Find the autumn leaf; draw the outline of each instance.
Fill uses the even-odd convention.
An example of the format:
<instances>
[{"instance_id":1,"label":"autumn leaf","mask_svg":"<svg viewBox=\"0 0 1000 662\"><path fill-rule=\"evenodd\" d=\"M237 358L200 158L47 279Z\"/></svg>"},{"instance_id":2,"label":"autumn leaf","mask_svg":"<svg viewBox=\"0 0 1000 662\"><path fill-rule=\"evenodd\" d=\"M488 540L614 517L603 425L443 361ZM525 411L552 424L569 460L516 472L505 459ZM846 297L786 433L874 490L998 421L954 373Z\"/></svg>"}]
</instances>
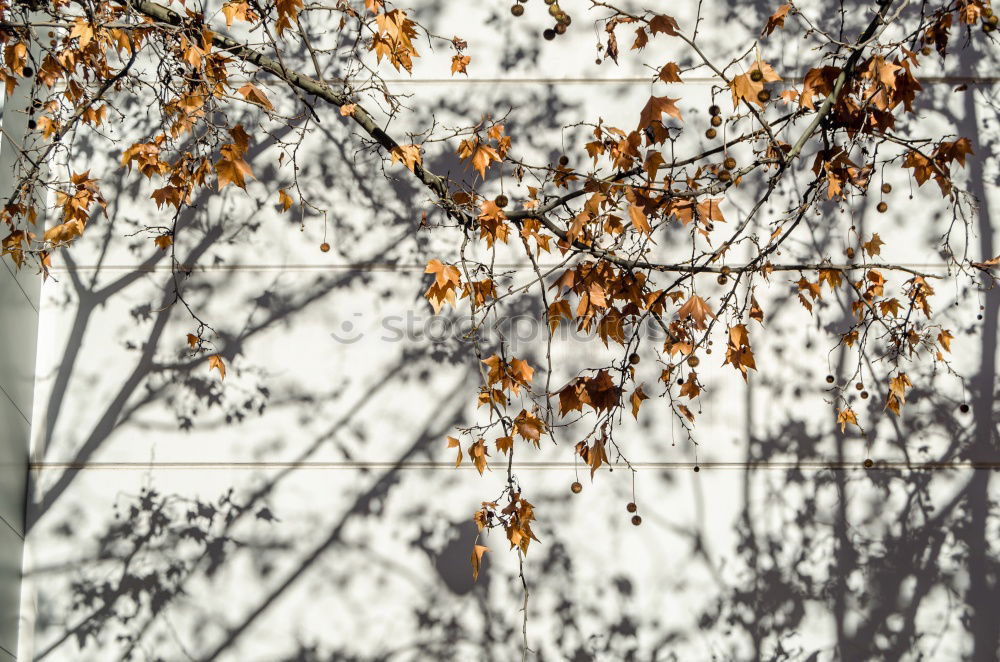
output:
<instances>
[{"instance_id":1,"label":"autumn leaf","mask_svg":"<svg viewBox=\"0 0 1000 662\"><path fill-rule=\"evenodd\" d=\"M282 211L286 211L293 206L294 202L293 198L283 189L279 189L278 193L279 195L279 203L282 207Z\"/></svg>"},{"instance_id":2,"label":"autumn leaf","mask_svg":"<svg viewBox=\"0 0 1000 662\"><path fill-rule=\"evenodd\" d=\"M187 344L192 348L198 347L197 346L200 341L200 338L194 334L188 333L186 336Z\"/></svg>"},{"instance_id":3,"label":"autumn leaf","mask_svg":"<svg viewBox=\"0 0 1000 662\"><path fill-rule=\"evenodd\" d=\"M639 386L633 392L630 398L632 409L633 418L637 419L641 404L645 400L649 397L644 392L641 386Z\"/></svg>"},{"instance_id":4,"label":"autumn leaf","mask_svg":"<svg viewBox=\"0 0 1000 662\"><path fill-rule=\"evenodd\" d=\"M831 290L837 289L843 283L843 273L838 269L820 269L819 274L818 283L821 284L825 282L828 284Z\"/></svg>"},{"instance_id":5,"label":"autumn leaf","mask_svg":"<svg viewBox=\"0 0 1000 662\"><path fill-rule=\"evenodd\" d=\"M792 8L792 4L783 4L770 16L762 32L762 36L768 36L777 28L784 29L785 18Z\"/></svg>"},{"instance_id":6,"label":"autumn leaf","mask_svg":"<svg viewBox=\"0 0 1000 662\"><path fill-rule=\"evenodd\" d=\"M452 57L451 71L452 75L459 73L467 74L467 67L471 60L471 57L465 55L457 54Z\"/></svg>"},{"instance_id":7,"label":"autumn leaf","mask_svg":"<svg viewBox=\"0 0 1000 662\"><path fill-rule=\"evenodd\" d=\"M705 321L707 317L715 318L715 315L704 299L697 295L692 295L681 307L678 311L678 316L682 321L690 318L694 323L696 329L703 330L707 328Z\"/></svg>"},{"instance_id":8,"label":"autumn leaf","mask_svg":"<svg viewBox=\"0 0 1000 662\"><path fill-rule=\"evenodd\" d=\"M533 414L522 409L521 413L514 419L514 426L516 433L525 439L539 445L540 437L545 428L544 422Z\"/></svg>"},{"instance_id":9,"label":"autumn leaf","mask_svg":"<svg viewBox=\"0 0 1000 662\"><path fill-rule=\"evenodd\" d=\"M230 183L242 189L246 189L245 177L253 177L251 168L242 157L243 150L239 145L227 144L220 148L221 159L214 164L218 180L218 190L221 190Z\"/></svg>"},{"instance_id":10,"label":"autumn leaf","mask_svg":"<svg viewBox=\"0 0 1000 662\"><path fill-rule=\"evenodd\" d=\"M458 155L464 160L469 160L474 168L480 175L485 180L485 170L494 162L498 162L502 160L498 152L491 146L482 143L477 140L468 139L461 142L457 151Z\"/></svg>"},{"instance_id":11,"label":"autumn leaf","mask_svg":"<svg viewBox=\"0 0 1000 662\"><path fill-rule=\"evenodd\" d=\"M650 31L654 36L661 33L670 36L679 36L679 27L676 21L673 17L666 15L655 15L649 22Z\"/></svg>"},{"instance_id":12,"label":"autumn leaf","mask_svg":"<svg viewBox=\"0 0 1000 662\"><path fill-rule=\"evenodd\" d=\"M944 350L950 352L951 350L950 345L951 341L954 337L950 331L946 329L942 329L937 336L937 340Z\"/></svg>"},{"instance_id":13,"label":"autumn leaf","mask_svg":"<svg viewBox=\"0 0 1000 662\"><path fill-rule=\"evenodd\" d=\"M221 357L218 354L208 357L209 371L216 369L219 371L220 379L225 379L226 373L226 367Z\"/></svg>"},{"instance_id":14,"label":"autumn leaf","mask_svg":"<svg viewBox=\"0 0 1000 662\"><path fill-rule=\"evenodd\" d=\"M357 107L357 104L350 103L352 104L347 104L341 105L339 110L341 115L345 117L353 115Z\"/></svg>"},{"instance_id":15,"label":"autumn leaf","mask_svg":"<svg viewBox=\"0 0 1000 662\"><path fill-rule=\"evenodd\" d=\"M898 416L902 405L905 404L905 397L906 389L913 385L905 373L900 373L890 379L889 392L884 409L887 409Z\"/></svg>"},{"instance_id":16,"label":"autumn leaf","mask_svg":"<svg viewBox=\"0 0 1000 662\"><path fill-rule=\"evenodd\" d=\"M172 235L167 234L157 236L154 240L154 244L159 248L164 251L168 248L173 244L173 240Z\"/></svg>"},{"instance_id":17,"label":"autumn leaf","mask_svg":"<svg viewBox=\"0 0 1000 662\"><path fill-rule=\"evenodd\" d=\"M680 98L659 97L651 96L646 104L640 113L639 130L643 130L651 125L655 122L661 123L662 114L665 113L679 120L683 121L682 114L675 104Z\"/></svg>"},{"instance_id":18,"label":"autumn leaf","mask_svg":"<svg viewBox=\"0 0 1000 662\"><path fill-rule=\"evenodd\" d=\"M488 467L486 459L488 455L488 451L484 439L479 439L470 446L467 452L477 471L482 475L484 471Z\"/></svg>"},{"instance_id":19,"label":"autumn leaf","mask_svg":"<svg viewBox=\"0 0 1000 662\"><path fill-rule=\"evenodd\" d=\"M678 83L682 82L679 73L680 70L678 65L673 62L669 62L661 68L658 76L661 81L665 83Z\"/></svg>"},{"instance_id":20,"label":"autumn leaf","mask_svg":"<svg viewBox=\"0 0 1000 662\"><path fill-rule=\"evenodd\" d=\"M871 257L880 254L881 247L884 243L879 236L878 233L873 233L872 237L869 241L862 244L864 251Z\"/></svg>"},{"instance_id":21,"label":"autumn leaf","mask_svg":"<svg viewBox=\"0 0 1000 662\"><path fill-rule=\"evenodd\" d=\"M448 448L457 448L457 457L455 463L456 468L460 466L462 461L463 457L462 451L459 439L448 435L447 440L448 444Z\"/></svg>"},{"instance_id":22,"label":"autumn leaf","mask_svg":"<svg viewBox=\"0 0 1000 662\"><path fill-rule=\"evenodd\" d=\"M399 145L392 148L390 153L392 165L400 161L413 173L417 164L422 164L421 147L415 144Z\"/></svg>"},{"instance_id":23,"label":"autumn leaf","mask_svg":"<svg viewBox=\"0 0 1000 662\"><path fill-rule=\"evenodd\" d=\"M261 106L269 110L274 110L273 106L265 94L258 88L251 83L247 83L237 90L238 92L244 96L250 102Z\"/></svg>"},{"instance_id":24,"label":"autumn leaf","mask_svg":"<svg viewBox=\"0 0 1000 662\"><path fill-rule=\"evenodd\" d=\"M842 433L844 432L847 424L852 424L856 426L858 425L856 414L851 407L847 407L838 411L837 423L840 424Z\"/></svg>"},{"instance_id":25,"label":"autumn leaf","mask_svg":"<svg viewBox=\"0 0 1000 662\"><path fill-rule=\"evenodd\" d=\"M234 20L247 21L250 15L250 8L248 2L227 2L223 4L222 11L226 18L226 23L227 27L232 27Z\"/></svg>"},{"instance_id":26,"label":"autumn leaf","mask_svg":"<svg viewBox=\"0 0 1000 662\"><path fill-rule=\"evenodd\" d=\"M758 96L760 92L764 90L765 84L771 82L778 82L782 80L772 67L761 60L757 60L749 72L734 77L729 84L732 96L734 108L738 107L741 100L763 107L765 104ZM753 80L758 77L759 71L759 80Z\"/></svg>"},{"instance_id":27,"label":"autumn leaf","mask_svg":"<svg viewBox=\"0 0 1000 662\"><path fill-rule=\"evenodd\" d=\"M482 561L484 554L490 549L487 547L479 544L475 544L472 552L471 559L473 578L474 582L478 580L478 576L482 565Z\"/></svg>"},{"instance_id":28,"label":"autumn leaf","mask_svg":"<svg viewBox=\"0 0 1000 662\"><path fill-rule=\"evenodd\" d=\"M688 376L684 381L679 391L680 396L685 396L691 399L697 398L701 391L701 389L695 372L690 372Z\"/></svg>"},{"instance_id":29,"label":"autumn leaf","mask_svg":"<svg viewBox=\"0 0 1000 662\"><path fill-rule=\"evenodd\" d=\"M651 234L651 228L646 215L640 207L630 204L628 208L629 217L634 228L639 232L646 234Z\"/></svg>"},{"instance_id":30,"label":"autumn leaf","mask_svg":"<svg viewBox=\"0 0 1000 662\"><path fill-rule=\"evenodd\" d=\"M507 436L502 437L498 437L495 441L495 445L498 451L504 454L508 454L513 447L513 437Z\"/></svg>"},{"instance_id":31,"label":"autumn leaf","mask_svg":"<svg viewBox=\"0 0 1000 662\"><path fill-rule=\"evenodd\" d=\"M69 39L77 38L80 50L86 48L94 36L94 30L92 25L85 19L81 17L74 20L72 29L70 30Z\"/></svg>"}]
</instances>

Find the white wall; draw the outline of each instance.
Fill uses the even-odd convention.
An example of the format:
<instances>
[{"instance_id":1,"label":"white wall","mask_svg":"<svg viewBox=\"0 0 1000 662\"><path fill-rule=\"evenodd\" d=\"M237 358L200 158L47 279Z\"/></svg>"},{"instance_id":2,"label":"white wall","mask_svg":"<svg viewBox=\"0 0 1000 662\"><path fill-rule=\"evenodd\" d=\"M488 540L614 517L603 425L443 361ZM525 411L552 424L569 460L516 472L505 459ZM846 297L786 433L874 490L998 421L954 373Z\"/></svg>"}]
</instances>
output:
<instances>
[{"instance_id":1,"label":"white wall","mask_svg":"<svg viewBox=\"0 0 1000 662\"><path fill-rule=\"evenodd\" d=\"M234 191L188 215L178 242L184 261L199 266L183 287L191 302L225 335L226 382L184 356L184 337L195 325L172 300L168 262L148 238L122 240L153 213L147 190L129 179L82 241L61 258L42 292L27 563L32 628L21 636L21 659L116 660L134 643L137 660L519 660L521 597L515 556L493 535L485 573L473 587L468 563L475 507L500 491L501 470L479 479L467 464L456 471L443 437L475 415L473 357L453 338L439 345L422 336L386 341L385 320L428 315L422 270L428 258L453 256L453 239L413 231L426 199L403 174L391 189L334 111L308 141L304 182L335 211L326 232L320 219L306 218L303 229L275 211L277 182L287 182L267 144L256 149L250 202ZM570 444L518 454L517 474L538 510L540 543L528 553L530 644L544 660L778 659L779 640L792 659L829 658L837 638L887 646L908 623L928 636L912 649L955 660L973 650L961 603L976 601L976 559L961 550L978 534L985 556L996 559L997 533L977 519L977 507L994 509L997 479L969 468L923 473L901 468L864 472L864 458L901 464L954 455L948 444L960 444L964 461L997 462L992 399L998 299L994 292L977 298L943 287L939 304L957 334L956 368L972 380L927 375L902 422L879 418L879 397L858 406L873 423L867 437L835 435L822 377L845 359L825 352L830 336L797 306L774 303L786 290L777 285L766 306L775 335L758 341L760 372L746 389L734 378L713 375L695 450L651 401L643 426L625 425L620 438L636 468L634 487L644 525L633 528L625 510L634 481L622 465L573 497L568 489L577 472ZM416 119L394 122L400 130L435 115L447 121L515 105L509 125L525 151L550 157L562 150L555 132L536 129L598 117L629 126L651 89L638 66L597 67L582 7L569 39L548 45L538 40L540 3L529 3L526 20L512 25L501 2L469 7L425 1L440 34L462 34L473 46L469 79L441 80L440 68L424 67L397 88L413 92ZM923 115L929 133L956 122L977 141L971 188L984 199L973 250L995 256L990 212L997 202L995 78L958 93L945 76L928 82L939 110ZM885 248L886 259L943 268L924 219L941 209L934 190L910 188L897 173L890 215L874 214L873 203L856 211L859 228L899 238ZM771 9L707 7L720 52L756 31ZM942 513L940 546L922 539L912 486L926 480L926 504ZM703 124L711 82L696 79L682 88L690 123ZM770 46L783 72L802 67L804 45L778 34ZM570 365L593 358L601 349L566 341L556 351ZM993 71L985 56L973 63L953 61L951 75ZM814 234L824 251L839 251L839 239L817 220ZM147 520L155 513L167 526L147 539ZM968 396L974 414L956 413Z\"/></svg>"}]
</instances>

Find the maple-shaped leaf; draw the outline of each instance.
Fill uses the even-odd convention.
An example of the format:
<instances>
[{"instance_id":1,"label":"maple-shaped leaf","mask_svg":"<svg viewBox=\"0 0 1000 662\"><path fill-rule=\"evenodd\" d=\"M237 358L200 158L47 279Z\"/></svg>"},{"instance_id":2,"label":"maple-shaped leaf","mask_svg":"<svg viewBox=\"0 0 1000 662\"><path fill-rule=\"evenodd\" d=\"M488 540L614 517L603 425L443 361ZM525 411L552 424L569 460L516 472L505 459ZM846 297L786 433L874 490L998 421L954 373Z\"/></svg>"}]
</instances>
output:
<instances>
[{"instance_id":1,"label":"maple-shaped leaf","mask_svg":"<svg viewBox=\"0 0 1000 662\"><path fill-rule=\"evenodd\" d=\"M847 424L858 425L856 414L851 407L847 407L838 411L837 423L840 424L842 433L844 432Z\"/></svg>"},{"instance_id":2,"label":"maple-shaped leaf","mask_svg":"<svg viewBox=\"0 0 1000 662\"><path fill-rule=\"evenodd\" d=\"M293 198L283 189L279 189L278 193L279 197L279 203L282 207L282 211L287 211L294 203Z\"/></svg>"},{"instance_id":3,"label":"maple-shaped leaf","mask_svg":"<svg viewBox=\"0 0 1000 662\"><path fill-rule=\"evenodd\" d=\"M873 233L872 237L869 241L862 244L864 251L870 256L879 255L881 247L884 243L879 236L878 233Z\"/></svg>"},{"instance_id":4,"label":"maple-shaped leaf","mask_svg":"<svg viewBox=\"0 0 1000 662\"><path fill-rule=\"evenodd\" d=\"M488 468L487 462L488 450L484 439L479 439L470 446L467 452L477 471L482 475L484 470Z\"/></svg>"},{"instance_id":5,"label":"maple-shaped leaf","mask_svg":"<svg viewBox=\"0 0 1000 662\"><path fill-rule=\"evenodd\" d=\"M251 13L250 6L246 1L240 2L231 2L223 3L222 11L226 18L226 23L227 27L232 27L234 20L248 21Z\"/></svg>"},{"instance_id":6,"label":"maple-shaped leaf","mask_svg":"<svg viewBox=\"0 0 1000 662\"><path fill-rule=\"evenodd\" d=\"M679 27L676 21L673 17L666 15L656 15L649 22L650 32L654 35L662 33L671 36L678 36L679 32Z\"/></svg>"},{"instance_id":7,"label":"maple-shaped leaf","mask_svg":"<svg viewBox=\"0 0 1000 662\"><path fill-rule=\"evenodd\" d=\"M478 581L478 577L482 564L483 555L490 549L487 547L479 544L475 544L472 552L471 559L473 577L474 581Z\"/></svg>"},{"instance_id":8,"label":"maple-shaped leaf","mask_svg":"<svg viewBox=\"0 0 1000 662\"><path fill-rule=\"evenodd\" d=\"M524 359L513 358L509 363L509 372L513 378L526 385L532 381L534 370Z\"/></svg>"},{"instance_id":9,"label":"maple-shaped leaf","mask_svg":"<svg viewBox=\"0 0 1000 662\"><path fill-rule=\"evenodd\" d=\"M883 316L897 316L902 307L897 298L891 298L879 302L879 310Z\"/></svg>"},{"instance_id":10,"label":"maple-shaped leaf","mask_svg":"<svg viewBox=\"0 0 1000 662\"><path fill-rule=\"evenodd\" d=\"M649 398L649 396L645 394L641 386L640 386L635 389L630 397L630 401L632 406L632 413L635 419L637 419L641 404L645 400Z\"/></svg>"},{"instance_id":11,"label":"maple-shaped leaf","mask_svg":"<svg viewBox=\"0 0 1000 662\"><path fill-rule=\"evenodd\" d=\"M157 236L154 240L154 244L159 248L164 251L168 248L173 244L173 240L172 235L167 234Z\"/></svg>"},{"instance_id":12,"label":"maple-shaped leaf","mask_svg":"<svg viewBox=\"0 0 1000 662\"><path fill-rule=\"evenodd\" d=\"M803 87L798 99L801 106L814 110L815 106L814 99L815 95L829 96L833 91L835 83L841 72L841 68L831 65L827 65L820 68L814 68L809 70L804 77Z\"/></svg>"},{"instance_id":13,"label":"maple-shaped leaf","mask_svg":"<svg viewBox=\"0 0 1000 662\"><path fill-rule=\"evenodd\" d=\"M841 271L837 269L820 269L819 272L818 284L825 282L828 284L831 290L837 289L843 282L843 275Z\"/></svg>"},{"instance_id":14,"label":"maple-shaped leaf","mask_svg":"<svg viewBox=\"0 0 1000 662\"><path fill-rule=\"evenodd\" d=\"M451 71L452 75L459 73L467 74L467 67L471 60L471 57L466 55L457 54L452 57Z\"/></svg>"},{"instance_id":15,"label":"maple-shaped leaf","mask_svg":"<svg viewBox=\"0 0 1000 662\"><path fill-rule=\"evenodd\" d=\"M225 144L220 149L221 158L214 166L218 180L218 190L221 190L231 183L242 189L246 189L245 176L253 177L252 171L249 165L242 157L242 152L237 144Z\"/></svg>"},{"instance_id":16,"label":"maple-shaped leaf","mask_svg":"<svg viewBox=\"0 0 1000 662\"><path fill-rule=\"evenodd\" d=\"M768 36L777 28L784 29L785 20L787 15L792 8L792 4L783 4L770 16L762 32L762 36Z\"/></svg>"},{"instance_id":17,"label":"maple-shaped leaf","mask_svg":"<svg viewBox=\"0 0 1000 662\"><path fill-rule=\"evenodd\" d=\"M682 396L686 396L690 399L697 398L701 391L701 389L695 372L690 372L687 378L681 386L679 393Z\"/></svg>"},{"instance_id":18,"label":"maple-shaped leaf","mask_svg":"<svg viewBox=\"0 0 1000 662\"><path fill-rule=\"evenodd\" d=\"M677 83L682 82L679 73L680 70L678 65L673 62L669 62L661 68L658 77L663 83Z\"/></svg>"},{"instance_id":19,"label":"maple-shaped leaf","mask_svg":"<svg viewBox=\"0 0 1000 662\"><path fill-rule=\"evenodd\" d=\"M678 316L681 321L685 320L689 318L694 322L696 329L703 330L707 328L705 321L707 317L715 318L715 315L704 299L697 295L692 295L681 307L678 311Z\"/></svg>"},{"instance_id":20,"label":"maple-shaped leaf","mask_svg":"<svg viewBox=\"0 0 1000 662\"><path fill-rule=\"evenodd\" d=\"M525 439L534 442L538 447L541 435L544 431L545 425L541 419L524 409L514 420L514 426L516 433Z\"/></svg>"},{"instance_id":21,"label":"maple-shaped leaf","mask_svg":"<svg viewBox=\"0 0 1000 662\"><path fill-rule=\"evenodd\" d=\"M661 116L665 113L679 120L683 121L681 113L675 104L680 98L659 97L651 96L641 112L638 128L640 131L649 127L655 122L662 123Z\"/></svg>"},{"instance_id":22,"label":"maple-shaped leaf","mask_svg":"<svg viewBox=\"0 0 1000 662\"><path fill-rule=\"evenodd\" d=\"M513 437L507 436L502 437L498 437L495 441L495 445L498 451L506 455L513 447Z\"/></svg>"},{"instance_id":23,"label":"maple-shaped leaf","mask_svg":"<svg viewBox=\"0 0 1000 662\"><path fill-rule=\"evenodd\" d=\"M357 104L350 103L352 104L347 104L341 105L339 110L341 115L345 117L350 116L354 114L357 108Z\"/></svg>"},{"instance_id":24,"label":"maple-shaped leaf","mask_svg":"<svg viewBox=\"0 0 1000 662\"><path fill-rule=\"evenodd\" d=\"M401 162L413 173L417 164L422 164L421 147L415 144L408 145L398 145L392 148L390 153L391 159L391 163Z\"/></svg>"},{"instance_id":25,"label":"maple-shaped leaf","mask_svg":"<svg viewBox=\"0 0 1000 662\"><path fill-rule=\"evenodd\" d=\"M78 45L81 50L86 48L94 36L94 28L87 20L81 17L74 20L72 29L69 34L69 39L78 38Z\"/></svg>"},{"instance_id":26,"label":"maple-shaped leaf","mask_svg":"<svg viewBox=\"0 0 1000 662\"><path fill-rule=\"evenodd\" d=\"M208 357L209 372L213 369L217 369L220 375L220 379L225 379L226 373L226 367L221 357L218 354Z\"/></svg>"},{"instance_id":27,"label":"maple-shaped leaf","mask_svg":"<svg viewBox=\"0 0 1000 662\"><path fill-rule=\"evenodd\" d=\"M699 217L704 223L715 222L726 222L719 204L723 201L722 197L717 199L707 199L699 202L696 208Z\"/></svg>"},{"instance_id":28,"label":"maple-shaped leaf","mask_svg":"<svg viewBox=\"0 0 1000 662\"><path fill-rule=\"evenodd\" d=\"M50 228L45 231L43 236L45 241L55 244L66 243L83 234L84 226L84 222L77 220L72 220Z\"/></svg>"},{"instance_id":29,"label":"maple-shaped leaf","mask_svg":"<svg viewBox=\"0 0 1000 662\"><path fill-rule=\"evenodd\" d=\"M907 388L912 387L912 384L905 373L901 373L890 379L889 392L884 409L887 409L899 416L901 407L905 402L905 395Z\"/></svg>"},{"instance_id":30,"label":"maple-shaped leaf","mask_svg":"<svg viewBox=\"0 0 1000 662\"><path fill-rule=\"evenodd\" d=\"M453 283L457 284L461 278L461 273L457 266L444 264L439 259L431 259L428 263L425 269L425 273L434 275L436 284L443 287L449 283Z\"/></svg>"},{"instance_id":31,"label":"maple-shaped leaf","mask_svg":"<svg viewBox=\"0 0 1000 662\"><path fill-rule=\"evenodd\" d=\"M468 139L462 141L459 146L457 152L460 158L470 161L473 167L480 175L480 177L485 178L485 170L494 162L498 162L502 160L498 152L492 147L482 143L477 139Z\"/></svg>"},{"instance_id":32,"label":"maple-shaped leaf","mask_svg":"<svg viewBox=\"0 0 1000 662\"><path fill-rule=\"evenodd\" d=\"M729 85L732 96L734 108L738 107L741 100L764 107L766 103L757 96L764 90L765 84L771 82L778 82L782 79L769 64L758 59L751 67L750 71L735 77L731 80Z\"/></svg>"},{"instance_id":33,"label":"maple-shaped leaf","mask_svg":"<svg viewBox=\"0 0 1000 662\"><path fill-rule=\"evenodd\" d=\"M188 333L186 337L187 342L191 348L194 348L199 344L200 338L194 334Z\"/></svg>"}]
</instances>

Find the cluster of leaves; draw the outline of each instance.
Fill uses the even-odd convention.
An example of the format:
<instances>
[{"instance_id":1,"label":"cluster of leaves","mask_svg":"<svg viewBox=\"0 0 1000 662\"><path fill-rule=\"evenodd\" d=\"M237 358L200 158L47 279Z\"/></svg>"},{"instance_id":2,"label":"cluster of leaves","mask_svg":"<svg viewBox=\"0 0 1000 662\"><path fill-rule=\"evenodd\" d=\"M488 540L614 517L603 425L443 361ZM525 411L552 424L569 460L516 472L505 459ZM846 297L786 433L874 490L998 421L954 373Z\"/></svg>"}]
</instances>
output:
<instances>
[{"instance_id":1,"label":"cluster of leaves","mask_svg":"<svg viewBox=\"0 0 1000 662\"><path fill-rule=\"evenodd\" d=\"M847 208L879 191L889 194L885 171L909 173L918 186L933 178L959 225L967 224L972 201L952 176L972 152L969 141L958 136L924 137L914 117L921 97L921 66L946 57L954 25L988 24L994 13L986 0L923 2L919 8L887 0L866 7L865 24L855 38L832 36L790 2L768 18L758 43L722 62L700 48L698 31L657 10L630 12L598 0L591 3L605 37L598 51L615 64L624 58L618 32L635 30L628 54L651 66L654 82L677 85L696 72L715 77L705 143L691 150L682 97L650 95L634 113L637 123L622 129L588 117L589 136L574 146L588 157L576 165L567 153L554 162L532 163L497 117L442 134L435 127L398 141L366 109L377 103L393 114L403 107L378 76L379 67L413 72L421 36L452 51L451 74L467 73L472 61L464 39L438 37L407 12L381 0L313 6L297 0L168 6L147 0L126 3L53 0L30 5L0 2L4 62L0 73L9 93L28 91L31 137L18 160L18 184L0 209L4 254L46 270L53 249L85 236L87 219L104 204L96 174L75 171L64 181L43 165L73 159L77 134L102 131L118 111L110 98L129 94L148 100L159 130L123 147L120 165L154 183L151 198L169 220L149 228L157 249L171 252L178 239L177 219L198 191L248 188L256 127L227 120L240 105L293 132L295 139L275 143L293 182L275 190L279 210L327 213L305 194L298 180L298 146L324 107L362 132L388 166L398 163L426 188L437 211L420 224L463 238L460 254L432 256L425 270L434 278L425 295L435 312L469 301L472 347L483 379L477 398L483 417L447 442L483 473L492 449L506 460L507 487L475 516L480 529L503 527L512 549L527 552L534 512L512 470L518 439L535 448L562 429L573 430L572 451L595 473L613 457L628 462L613 436L627 408L638 419L645 401L658 398L693 442L704 383L698 367L708 362L714 337L727 349L720 362L747 380L761 367L752 347L766 331L766 312L755 294L779 282L792 283L809 314L823 297L844 297L854 318L833 341L854 351L858 367L880 365L867 381L884 384L884 410L899 415L912 385L906 363L922 359L947 365L952 333L933 320L931 274L881 260L882 236L846 230L845 263L823 254L785 263L777 259L825 204ZM504 341L491 352L479 332L490 318L502 317L504 304L525 295L541 300L549 334L546 365L511 356ZM553 385L552 342L561 324L591 334L617 353L614 361L581 369L560 385ZM774 32L796 29L814 41L815 60L802 77L777 71L762 54ZM213 346L215 330L186 304L179 284L175 299L185 304L197 327L186 340L224 378L227 368ZM953 278L979 275L997 262L954 248L950 230L941 242ZM470 170L449 178L430 171L423 154L443 142ZM841 430L861 424L840 384L827 392ZM809 181L782 212L764 216L788 180L802 176ZM497 255L509 255L531 266L527 276L497 271ZM658 60L650 44L669 42L685 53L684 63ZM661 328L665 341L651 347L637 330L649 322ZM733 222L733 197L749 192L754 203ZM658 366L655 387L642 384L638 364ZM37 219L55 214L62 222L38 236ZM486 547L477 546L472 557L476 573ZM38 191L57 192L46 210ZM520 201L503 192L523 189ZM558 266L540 265L543 254Z\"/></svg>"}]
</instances>

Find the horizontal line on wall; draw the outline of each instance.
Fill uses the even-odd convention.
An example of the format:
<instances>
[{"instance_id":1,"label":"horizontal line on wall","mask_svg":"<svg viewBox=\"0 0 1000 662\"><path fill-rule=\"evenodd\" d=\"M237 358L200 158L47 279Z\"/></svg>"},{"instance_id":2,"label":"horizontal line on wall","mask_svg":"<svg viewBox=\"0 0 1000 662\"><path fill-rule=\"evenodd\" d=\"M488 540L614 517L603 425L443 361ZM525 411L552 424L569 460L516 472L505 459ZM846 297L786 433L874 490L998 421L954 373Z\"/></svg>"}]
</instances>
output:
<instances>
[{"instance_id":1,"label":"horizontal line on wall","mask_svg":"<svg viewBox=\"0 0 1000 662\"><path fill-rule=\"evenodd\" d=\"M278 461L212 462L52 462L29 462L29 469L34 471L57 470L191 470L274 469L345 470L373 469L386 470L455 470L454 462L415 461L402 463L387 461L282 462ZM692 470L696 467L707 470L755 470L759 469L782 470L798 469L803 470L871 470L863 467L863 459L854 462L834 461L779 461L762 463L742 462L700 462L688 461L666 462L637 462L615 465L620 470L631 467L637 470ZM1000 461L986 462L968 461L948 463L924 463L886 462L878 461L872 469L909 470L917 471L932 470L1000 470ZM513 467L515 471L586 469L581 463L565 462L514 462ZM458 469L475 470L471 464L464 463Z\"/></svg>"},{"instance_id":2,"label":"horizontal line on wall","mask_svg":"<svg viewBox=\"0 0 1000 662\"><path fill-rule=\"evenodd\" d=\"M385 84L396 85L461 84L517 85L530 84L576 85L581 84L650 84L655 80L655 76L651 75L646 77L567 77L559 78L537 77L429 78L399 79L384 80ZM994 76L928 76L918 78L919 82L933 84L995 84L1000 82L1000 77ZM722 81L717 77L685 77L681 84L718 84ZM356 85L370 82L362 80L349 80L347 84ZM797 78L804 78L804 74Z\"/></svg>"},{"instance_id":3,"label":"horizontal line on wall","mask_svg":"<svg viewBox=\"0 0 1000 662\"><path fill-rule=\"evenodd\" d=\"M180 265L178 271L218 272L245 271L418 271L423 272L426 268L424 264L373 263L310 264L273 265L257 264L223 265ZM146 266L126 265L77 265L72 268L61 266L54 266L49 269L53 273L64 273L84 271L135 271L147 273L171 273L169 265ZM946 270L949 265L942 263L933 264L925 263L891 263L895 265L917 270ZM531 264L497 263L492 266L496 270L526 269L534 270ZM558 267L561 263L538 263L540 269L550 269ZM885 265L873 263L864 265L859 264L854 268L884 268Z\"/></svg>"}]
</instances>

